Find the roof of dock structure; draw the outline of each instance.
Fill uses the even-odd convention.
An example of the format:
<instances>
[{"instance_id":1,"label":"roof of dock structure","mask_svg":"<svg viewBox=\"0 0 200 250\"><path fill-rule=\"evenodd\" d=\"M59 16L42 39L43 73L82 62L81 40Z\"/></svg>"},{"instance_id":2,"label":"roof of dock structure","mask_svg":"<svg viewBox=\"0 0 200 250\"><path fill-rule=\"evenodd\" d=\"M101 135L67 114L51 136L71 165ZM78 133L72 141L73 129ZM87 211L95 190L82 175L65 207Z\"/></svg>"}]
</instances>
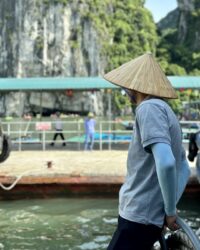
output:
<instances>
[{"instance_id":1,"label":"roof of dock structure","mask_svg":"<svg viewBox=\"0 0 200 250\"><path fill-rule=\"evenodd\" d=\"M107 81L101 77L38 77L34 78L0 78L0 90L3 91L26 90L65 90L69 89L73 90L77 90L106 89L114 89L119 87ZM200 76L168 76L168 78L174 88L179 89L200 89Z\"/></svg>"}]
</instances>

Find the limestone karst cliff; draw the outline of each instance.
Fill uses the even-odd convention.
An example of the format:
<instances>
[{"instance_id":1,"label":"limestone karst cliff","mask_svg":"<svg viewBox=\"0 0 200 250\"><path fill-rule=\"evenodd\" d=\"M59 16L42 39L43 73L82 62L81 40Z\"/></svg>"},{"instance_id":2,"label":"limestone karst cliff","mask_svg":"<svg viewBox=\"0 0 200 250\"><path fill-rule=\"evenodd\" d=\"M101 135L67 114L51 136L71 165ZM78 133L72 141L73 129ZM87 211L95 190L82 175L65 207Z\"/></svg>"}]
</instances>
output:
<instances>
[{"instance_id":1,"label":"limestone karst cliff","mask_svg":"<svg viewBox=\"0 0 200 250\"><path fill-rule=\"evenodd\" d=\"M176 44L182 44L186 46L186 48L188 48L193 51L198 51L200 48L200 32L199 28L200 24L200 16L199 12L200 8L200 2L197 0L177 0L178 5L177 9L169 13L165 18L161 20L158 24L159 29L163 30L170 29L175 29L177 30L176 37Z\"/></svg>"},{"instance_id":2,"label":"limestone karst cliff","mask_svg":"<svg viewBox=\"0 0 200 250\"><path fill-rule=\"evenodd\" d=\"M109 62L107 61L112 60L111 67L118 66L116 63L120 63L148 50L155 51L155 46L157 39L156 32L156 28L151 15L144 7L144 0L133 1L129 0L23 0L0 0L0 76L28 77L37 76L97 76L103 73Z\"/></svg>"},{"instance_id":3,"label":"limestone karst cliff","mask_svg":"<svg viewBox=\"0 0 200 250\"><path fill-rule=\"evenodd\" d=\"M22 77L86 76L98 76L104 73L105 69L111 69L138 55L150 50L154 52L157 39L156 31L156 27L150 12L145 9L143 0L131 1L133 0L14 0L0 0L0 77ZM14 110L9 106L10 100L17 100L18 96L13 97L14 93L1 94L0 102L4 114L9 115L18 115L31 108L29 98L27 93L25 93L24 104L14 111L10 112L9 110ZM84 107L89 107L89 103L95 98L96 107L94 111L98 114L102 114L102 94L92 93L84 100L86 104ZM69 101L65 95L65 111L72 109L67 104ZM80 105L76 106L75 102L73 108L75 111ZM62 109L61 105L58 108Z\"/></svg>"},{"instance_id":4,"label":"limestone karst cliff","mask_svg":"<svg viewBox=\"0 0 200 250\"><path fill-rule=\"evenodd\" d=\"M101 44L98 37L97 32L91 20L83 16L81 12L87 12L88 5L81 1L74 0L69 3L65 4L54 1L26 0L1 0L0 4L0 53L1 57L0 62L0 77L17 77L52 76L58 75L67 76L77 76L99 75L103 70L102 60L100 58Z\"/></svg>"}]
</instances>

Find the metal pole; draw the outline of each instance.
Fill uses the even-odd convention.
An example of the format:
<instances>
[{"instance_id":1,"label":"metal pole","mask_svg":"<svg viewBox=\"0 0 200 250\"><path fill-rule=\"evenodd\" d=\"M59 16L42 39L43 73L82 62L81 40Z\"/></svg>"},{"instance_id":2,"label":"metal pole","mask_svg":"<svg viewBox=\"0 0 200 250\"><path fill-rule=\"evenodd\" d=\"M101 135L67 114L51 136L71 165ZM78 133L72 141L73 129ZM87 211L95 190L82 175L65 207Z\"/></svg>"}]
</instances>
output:
<instances>
[{"instance_id":1,"label":"metal pole","mask_svg":"<svg viewBox=\"0 0 200 250\"><path fill-rule=\"evenodd\" d=\"M42 95L43 93L41 89L40 94L40 123L42 120ZM42 135L41 132L39 135L39 139L42 140Z\"/></svg>"},{"instance_id":2,"label":"metal pole","mask_svg":"<svg viewBox=\"0 0 200 250\"><path fill-rule=\"evenodd\" d=\"M80 140L80 133L81 135L80 130L80 122L79 119L77 124L78 126L78 139L79 137L78 144L78 149L80 152L81 147Z\"/></svg>"},{"instance_id":3,"label":"metal pole","mask_svg":"<svg viewBox=\"0 0 200 250\"><path fill-rule=\"evenodd\" d=\"M20 126L19 131L20 129L19 134L19 151L21 151L22 147L22 113L20 116L20 124L19 128ZM22 98L20 89L19 92L20 103L21 105Z\"/></svg>"},{"instance_id":4,"label":"metal pole","mask_svg":"<svg viewBox=\"0 0 200 250\"><path fill-rule=\"evenodd\" d=\"M19 146L18 150L21 151L21 145L22 147L21 143L22 144L21 131L21 127L20 125L19 136ZM20 122L20 124L21 124L21 123Z\"/></svg>"},{"instance_id":5,"label":"metal pole","mask_svg":"<svg viewBox=\"0 0 200 250\"><path fill-rule=\"evenodd\" d=\"M99 149L102 150L102 123L100 120L99 127L99 137L100 135L99 140Z\"/></svg>"},{"instance_id":6,"label":"metal pole","mask_svg":"<svg viewBox=\"0 0 200 250\"><path fill-rule=\"evenodd\" d=\"M43 111L42 106L43 93L41 89L40 94L40 122L42 119L42 109Z\"/></svg>"},{"instance_id":7,"label":"metal pole","mask_svg":"<svg viewBox=\"0 0 200 250\"><path fill-rule=\"evenodd\" d=\"M111 106L111 90L108 90L108 110L109 124L109 150L111 150L111 119L112 115Z\"/></svg>"},{"instance_id":8,"label":"metal pole","mask_svg":"<svg viewBox=\"0 0 200 250\"><path fill-rule=\"evenodd\" d=\"M7 125L7 133L9 137L11 132L10 124L9 122Z\"/></svg>"},{"instance_id":9,"label":"metal pole","mask_svg":"<svg viewBox=\"0 0 200 250\"><path fill-rule=\"evenodd\" d=\"M44 129L42 132L42 146L44 152L46 149L46 134Z\"/></svg>"}]
</instances>

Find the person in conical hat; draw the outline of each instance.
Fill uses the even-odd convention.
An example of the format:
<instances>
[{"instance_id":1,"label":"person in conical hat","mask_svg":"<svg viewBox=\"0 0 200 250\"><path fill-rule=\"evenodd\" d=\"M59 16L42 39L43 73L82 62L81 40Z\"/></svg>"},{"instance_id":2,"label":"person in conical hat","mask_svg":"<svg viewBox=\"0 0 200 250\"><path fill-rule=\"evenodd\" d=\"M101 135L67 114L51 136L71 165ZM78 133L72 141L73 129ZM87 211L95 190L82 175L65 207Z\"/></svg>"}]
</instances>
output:
<instances>
[{"instance_id":1,"label":"person in conical hat","mask_svg":"<svg viewBox=\"0 0 200 250\"><path fill-rule=\"evenodd\" d=\"M176 222L177 214L176 205L182 194L187 183L190 173L188 164L182 144L181 129L177 117L164 99L170 99L177 98L176 92L151 53L147 53L130 61L104 75L105 79L123 88L129 96L131 102L136 103L135 127L129 149L127 163L127 175L125 181L120 190L119 197L119 215L117 228L108 247L108 250L139 250L150 250L155 242L160 238L164 222L170 230L177 230L178 226Z\"/></svg>"},{"instance_id":2,"label":"person in conical hat","mask_svg":"<svg viewBox=\"0 0 200 250\"><path fill-rule=\"evenodd\" d=\"M88 115L89 118L93 118L94 116L95 115L91 112L89 112Z\"/></svg>"}]
</instances>

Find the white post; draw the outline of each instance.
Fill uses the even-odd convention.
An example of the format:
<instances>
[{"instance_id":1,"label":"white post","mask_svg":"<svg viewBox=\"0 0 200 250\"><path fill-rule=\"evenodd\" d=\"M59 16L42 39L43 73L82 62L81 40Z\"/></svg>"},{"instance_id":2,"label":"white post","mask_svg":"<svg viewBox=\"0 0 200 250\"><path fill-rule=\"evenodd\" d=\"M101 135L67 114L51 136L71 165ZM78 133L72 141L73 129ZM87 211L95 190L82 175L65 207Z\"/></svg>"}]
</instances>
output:
<instances>
[{"instance_id":1,"label":"white post","mask_svg":"<svg viewBox=\"0 0 200 250\"><path fill-rule=\"evenodd\" d=\"M79 152L81 148L80 139L80 122L79 120L77 124L78 128L78 137L79 139L78 144L78 148Z\"/></svg>"},{"instance_id":2,"label":"white post","mask_svg":"<svg viewBox=\"0 0 200 250\"><path fill-rule=\"evenodd\" d=\"M102 123L100 120L99 127L99 149L102 150Z\"/></svg>"},{"instance_id":3,"label":"white post","mask_svg":"<svg viewBox=\"0 0 200 250\"><path fill-rule=\"evenodd\" d=\"M109 120L109 142L108 147L110 151L111 149L111 139L112 141L111 136L112 136L111 129L111 120Z\"/></svg>"},{"instance_id":4,"label":"white post","mask_svg":"<svg viewBox=\"0 0 200 250\"><path fill-rule=\"evenodd\" d=\"M10 127L10 123L6 124L8 125L7 130L8 136L10 136L10 130L11 132Z\"/></svg>"},{"instance_id":5,"label":"white post","mask_svg":"<svg viewBox=\"0 0 200 250\"><path fill-rule=\"evenodd\" d=\"M44 129L42 132L42 148L44 152L46 149L46 140L45 142L46 138L46 134Z\"/></svg>"},{"instance_id":6,"label":"white post","mask_svg":"<svg viewBox=\"0 0 200 250\"><path fill-rule=\"evenodd\" d=\"M108 90L108 110L109 124L109 142L108 147L109 145L109 150L111 150L111 135L112 137L111 132L111 119L112 115L111 106L111 90Z\"/></svg>"},{"instance_id":7,"label":"white post","mask_svg":"<svg viewBox=\"0 0 200 250\"><path fill-rule=\"evenodd\" d=\"M21 142L22 144L21 135L21 127L20 125L19 136L19 149L18 147L19 151L21 151Z\"/></svg>"}]
</instances>

